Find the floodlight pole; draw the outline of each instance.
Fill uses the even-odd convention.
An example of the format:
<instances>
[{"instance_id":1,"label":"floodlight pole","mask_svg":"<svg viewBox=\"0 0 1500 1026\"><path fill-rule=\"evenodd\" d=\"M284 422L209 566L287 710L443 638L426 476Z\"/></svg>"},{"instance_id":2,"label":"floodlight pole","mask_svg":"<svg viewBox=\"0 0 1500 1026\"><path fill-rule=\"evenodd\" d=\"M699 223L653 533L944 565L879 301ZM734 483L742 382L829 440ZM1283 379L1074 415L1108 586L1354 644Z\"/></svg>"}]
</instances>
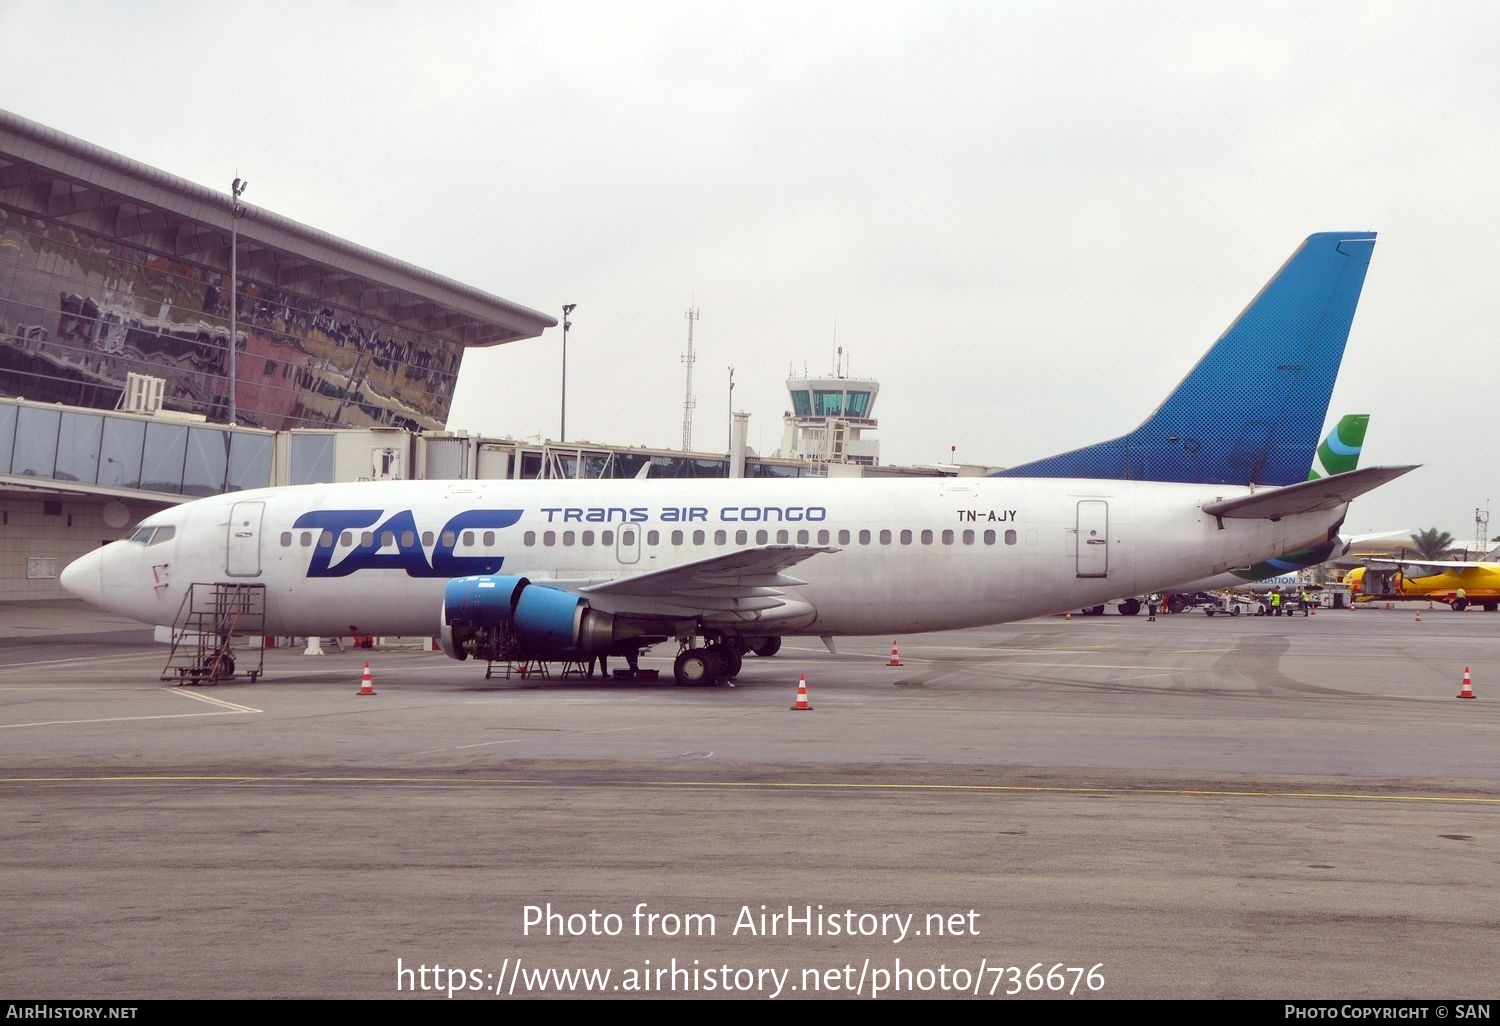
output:
<instances>
[{"instance_id":1,"label":"floodlight pole","mask_svg":"<svg viewBox=\"0 0 1500 1026\"><path fill-rule=\"evenodd\" d=\"M232 182L230 278L229 285L230 324L228 354L228 423L232 426L237 424L237 226L239 218L244 215L245 209L238 199L249 183L237 177Z\"/></svg>"},{"instance_id":2,"label":"floodlight pole","mask_svg":"<svg viewBox=\"0 0 1500 1026\"><path fill-rule=\"evenodd\" d=\"M566 376L567 352L567 334L571 326L569 317L577 305L572 303L563 305L562 340L562 370L561 393L561 415L559 437L559 443L566 442Z\"/></svg>"}]
</instances>

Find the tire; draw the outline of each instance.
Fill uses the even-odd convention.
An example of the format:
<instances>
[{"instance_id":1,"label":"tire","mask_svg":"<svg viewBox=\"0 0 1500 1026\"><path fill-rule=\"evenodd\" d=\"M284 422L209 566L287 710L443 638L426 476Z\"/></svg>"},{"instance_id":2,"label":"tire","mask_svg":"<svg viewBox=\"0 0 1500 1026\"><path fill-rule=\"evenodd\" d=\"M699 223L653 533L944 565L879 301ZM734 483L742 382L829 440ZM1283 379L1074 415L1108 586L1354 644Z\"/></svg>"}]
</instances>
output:
<instances>
[{"instance_id":1,"label":"tire","mask_svg":"<svg viewBox=\"0 0 1500 1026\"><path fill-rule=\"evenodd\" d=\"M1455 599L1452 604L1452 608L1456 611L1464 611L1469 604L1467 599Z\"/></svg>"},{"instance_id":2,"label":"tire","mask_svg":"<svg viewBox=\"0 0 1500 1026\"><path fill-rule=\"evenodd\" d=\"M1483 603L1483 608L1485 612L1496 612L1500 607L1500 603L1492 601L1487 601Z\"/></svg>"},{"instance_id":3,"label":"tire","mask_svg":"<svg viewBox=\"0 0 1500 1026\"><path fill-rule=\"evenodd\" d=\"M675 681L682 686L706 686L713 683L719 662L711 656L707 648L696 648L683 651L676 658L673 669Z\"/></svg>"},{"instance_id":4,"label":"tire","mask_svg":"<svg viewBox=\"0 0 1500 1026\"><path fill-rule=\"evenodd\" d=\"M1230 614L1232 616L1239 616L1241 612L1240 608L1237 604L1231 607Z\"/></svg>"},{"instance_id":5,"label":"tire","mask_svg":"<svg viewBox=\"0 0 1500 1026\"><path fill-rule=\"evenodd\" d=\"M749 651L753 652L756 656L768 658L777 654L781 647L782 639L778 636L751 639L753 643L749 645Z\"/></svg>"},{"instance_id":6,"label":"tire","mask_svg":"<svg viewBox=\"0 0 1500 1026\"><path fill-rule=\"evenodd\" d=\"M1170 596L1167 601L1166 608L1169 613L1175 614L1180 613L1186 608L1186 604L1185 600L1178 596Z\"/></svg>"},{"instance_id":7,"label":"tire","mask_svg":"<svg viewBox=\"0 0 1500 1026\"><path fill-rule=\"evenodd\" d=\"M1120 615L1129 616L1137 616L1141 609L1141 602L1137 599L1131 598L1123 601L1119 604L1119 611Z\"/></svg>"},{"instance_id":8,"label":"tire","mask_svg":"<svg viewBox=\"0 0 1500 1026\"><path fill-rule=\"evenodd\" d=\"M742 669L743 657L733 646L727 645L710 646L710 651L718 658L722 665L722 677L727 680L734 680Z\"/></svg>"}]
</instances>

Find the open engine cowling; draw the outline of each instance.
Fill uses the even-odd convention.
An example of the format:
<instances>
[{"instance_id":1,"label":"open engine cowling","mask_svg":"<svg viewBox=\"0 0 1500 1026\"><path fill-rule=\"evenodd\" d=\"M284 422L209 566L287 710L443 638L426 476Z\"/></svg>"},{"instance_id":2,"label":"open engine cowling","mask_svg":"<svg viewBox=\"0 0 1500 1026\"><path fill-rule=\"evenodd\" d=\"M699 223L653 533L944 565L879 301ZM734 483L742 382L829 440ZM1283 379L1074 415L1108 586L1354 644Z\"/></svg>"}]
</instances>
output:
<instances>
[{"instance_id":1,"label":"open engine cowling","mask_svg":"<svg viewBox=\"0 0 1500 1026\"><path fill-rule=\"evenodd\" d=\"M439 626L439 643L446 655L462 661L470 656L491 660L555 660L578 659L609 652L616 639L614 616L590 608L586 599L562 589L531 583L527 578L510 575L489 575L454 579L445 586Z\"/></svg>"}]
</instances>

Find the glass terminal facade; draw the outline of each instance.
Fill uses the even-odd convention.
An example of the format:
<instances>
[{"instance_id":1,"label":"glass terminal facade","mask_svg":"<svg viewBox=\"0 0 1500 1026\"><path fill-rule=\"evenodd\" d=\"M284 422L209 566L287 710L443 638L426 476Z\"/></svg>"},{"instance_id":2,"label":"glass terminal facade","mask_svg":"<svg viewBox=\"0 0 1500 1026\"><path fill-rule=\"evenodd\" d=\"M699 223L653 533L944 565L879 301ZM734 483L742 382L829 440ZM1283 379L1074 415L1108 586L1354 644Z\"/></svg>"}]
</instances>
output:
<instances>
[{"instance_id":1,"label":"glass terminal facade","mask_svg":"<svg viewBox=\"0 0 1500 1026\"><path fill-rule=\"evenodd\" d=\"M226 272L0 204L0 394L98 409L115 409L130 371L163 379L163 407L222 422L228 415L229 292ZM307 427L387 426L430 430L444 427L463 348L460 342L385 322L370 313L260 282L243 267L237 312L236 404L238 424L274 430Z\"/></svg>"},{"instance_id":2,"label":"glass terminal facade","mask_svg":"<svg viewBox=\"0 0 1500 1026\"><path fill-rule=\"evenodd\" d=\"M275 437L273 433L186 424L174 421L0 402L0 473L115 489L133 489L166 494L199 497L268 486L271 482Z\"/></svg>"}]
</instances>

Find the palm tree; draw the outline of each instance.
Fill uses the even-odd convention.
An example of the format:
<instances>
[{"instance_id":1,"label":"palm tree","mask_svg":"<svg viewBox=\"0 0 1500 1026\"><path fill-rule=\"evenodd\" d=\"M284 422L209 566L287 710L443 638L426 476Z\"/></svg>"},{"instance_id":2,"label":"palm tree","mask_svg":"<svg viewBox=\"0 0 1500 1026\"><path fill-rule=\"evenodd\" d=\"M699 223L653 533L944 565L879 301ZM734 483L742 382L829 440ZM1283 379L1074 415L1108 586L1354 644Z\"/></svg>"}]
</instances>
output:
<instances>
[{"instance_id":1,"label":"palm tree","mask_svg":"<svg viewBox=\"0 0 1500 1026\"><path fill-rule=\"evenodd\" d=\"M1412 544L1421 558L1432 560L1440 559L1453 544L1454 540L1452 535L1434 528L1430 528L1411 535Z\"/></svg>"}]
</instances>

